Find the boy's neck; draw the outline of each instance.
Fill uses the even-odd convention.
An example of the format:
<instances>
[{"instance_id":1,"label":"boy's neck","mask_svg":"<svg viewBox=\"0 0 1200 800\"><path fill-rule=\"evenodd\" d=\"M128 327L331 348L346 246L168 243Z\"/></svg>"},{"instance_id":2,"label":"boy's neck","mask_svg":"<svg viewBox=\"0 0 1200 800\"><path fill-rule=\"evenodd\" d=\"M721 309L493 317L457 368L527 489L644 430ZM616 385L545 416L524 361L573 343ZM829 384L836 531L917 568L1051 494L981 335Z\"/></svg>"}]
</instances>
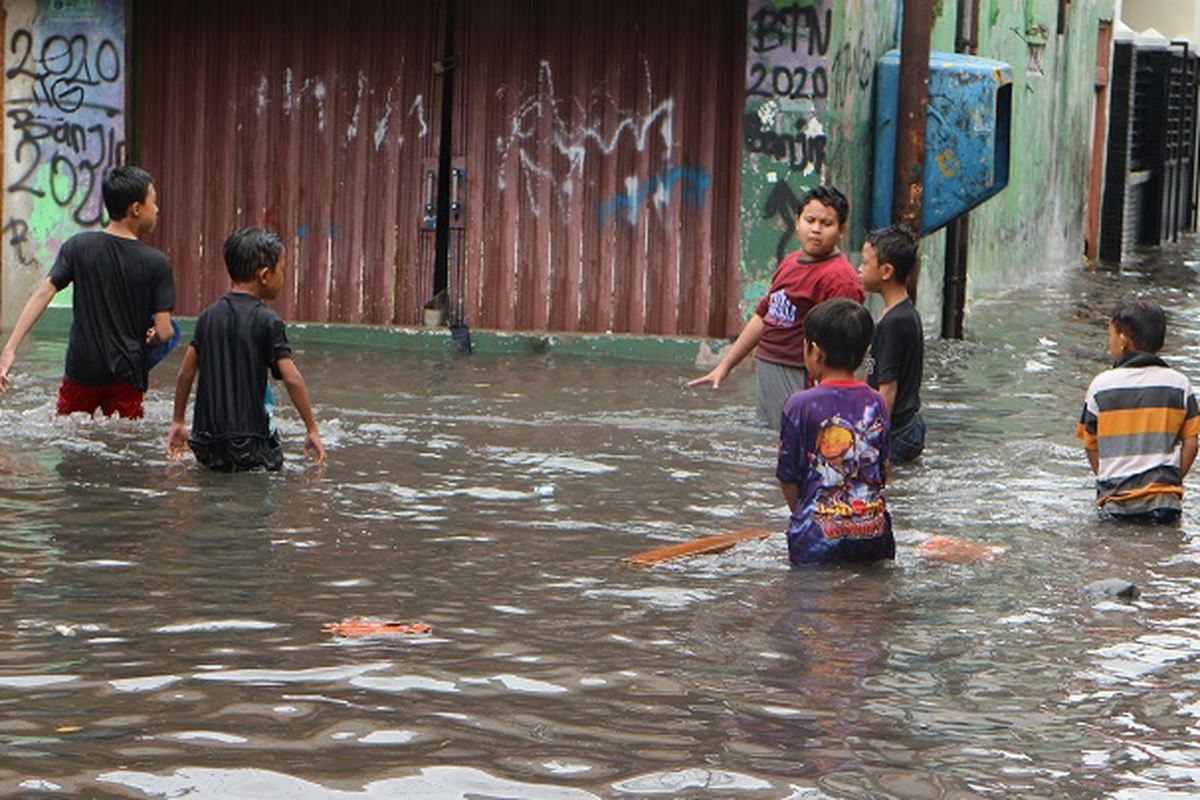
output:
<instances>
[{"instance_id":1,"label":"boy's neck","mask_svg":"<svg viewBox=\"0 0 1200 800\"><path fill-rule=\"evenodd\" d=\"M816 383L824 383L832 381L843 381L858 382L852 370L836 369L828 368L822 372L819 378L815 378Z\"/></svg>"},{"instance_id":2,"label":"boy's neck","mask_svg":"<svg viewBox=\"0 0 1200 800\"><path fill-rule=\"evenodd\" d=\"M1114 367L1127 365L1140 366L1150 363L1166 364L1165 363L1158 352L1152 352L1133 350L1124 350L1117 358L1113 360Z\"/></svg>"},{"instance_id":3,"label":"boy's neck","mask_svg":"<svg viewBox=\"0 0 1200 800\"><path fill-rule=\"evenodd\" d=\"M834 257L840 253L839 247L835 246L832 249L821 255L811 255L802 249L799 249L798 260L802 262L820 262Z\"/></svg>"},{"instance_id":4,"label":"boy's neck","mask_svg":"<svg viewBox=\"0 0 1200 800\"><path fill-rule=\"evenodd\" d=\"M105 233L121 238L136 240L140 239L139 231L135 230L129 223L128 218L120 220L111 220L107 226L103 229Z\"/></svg>"},{"instance_id":5,"label":"boy's neck","mask_svg":"<svg viewBox=\"0 0 1200 800\"><path fill-rule=\"evenodd\" d=\"M230 289L230 293L237 293L249 295L260 300L267 300L262 291L262 284L256 279L253 280L240 282L233 282Z\"/></svg>"},{"instance_id":6,"label":"boy's neck","mask_svg":"<svg viewBox=\"0 0 1200 800\"><path fill-rule=\"evenodd\" d=\"M884 302L884 311L889 310L909 297L906 287L892 281L888 281L881 286L879 292Z\"/></svg>"}]
</instances>

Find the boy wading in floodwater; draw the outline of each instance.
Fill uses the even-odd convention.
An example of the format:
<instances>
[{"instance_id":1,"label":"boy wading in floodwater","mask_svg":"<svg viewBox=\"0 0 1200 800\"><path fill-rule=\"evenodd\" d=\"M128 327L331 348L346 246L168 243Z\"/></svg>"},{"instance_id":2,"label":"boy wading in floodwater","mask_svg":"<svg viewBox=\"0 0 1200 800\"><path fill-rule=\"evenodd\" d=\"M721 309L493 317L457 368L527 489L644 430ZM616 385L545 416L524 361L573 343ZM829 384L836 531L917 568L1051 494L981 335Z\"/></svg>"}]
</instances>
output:
<instances>
[{"instance_id":1,"label":"boy wading in floodwater","mask_svg":"<svg viewBox=\"0 0 1200 800\"><path fill-rule=\"evenodd\" d=\"M891 415L891 463L904 463L916 459L924 449L926 428L920 409L920 387L923 369L923 331L920 316L911 299L907 287L910 277L915 277L918 245L915 236L903 226L892 226L871 232L863 245L859 273L865 289L882 297L885 307L875 327L866 374L867 383L884 397Z\"/></svg>"},{"instance_id":2,"label":"boy wading in floodwater","mask_svg":"<svg viewBox=\"0 0 1200 800\"><path fill-rule=\"evenodd\" d=\"M802 196L795 226L801 248L784 258L773 275L767 295L760 300L753 315L717 366L707 374L689 382L689 387L709 383L716 389L728 375L756 346L757 398L757 416L760 424L779 430L782 408L791 394L807 387L804 353L804 325L806 314L816 305L830 298L843 297L862 303L864 295L857 273L837 245L846 229L850 205L843 194L833 187L817 186Z\"/></svg>"},{"instance_id":3,"label":"boy wading in floodwater","mask_svg":"<svg viewBox=\"0 0 1200 800\"><path fill-rule=\"evenodd\" d=\"M1110 317L1108 328L1108 350L1114 366L1094 378L1087 391L1077 434L1083 441L1091 469L1096 475L1097 503L1104 517L1169 522L1177 520L1182 508L1183 480L1196 459L1200 414L1188 377L1169 367L1157 354L1164 344L1167 317L1161 307L1149 301L1132 301L1119 304Z\"/></svg>"},{"instance_id":4,"label":"boy wading in floodwater","mask_svg":"<svg viewBox=\"0 0 1200 800\"><path fill-rule=\"evenodd\" d=\"M177 379L172 422L166 447L172 459L183 455L188 445L200 463L219 471L279 470L284 457L276 431L272 430L269 409L271 395L267 380L268 371L281 380L306 427L305 454L322 464L326 456L305 383L292 358L282 319L261 301L274 299L284 285L283 246L277 234L260 228L243 228L230 235L224 245L225 263L232 282L231 291L207 309L198 318L194 337L184 356ZM198 372L199 380L190 439L185 422L186 404Z\"/></svg>"},{"instance_id":5,"label":"boy wading in floodwater","mask_svg":"<svg viewBox=\"0 0 1200 800\"><path fill-rule=\"evenodd\" d=\"M143 403L154 347L172 340L173 277L165 254L141 241L155 229L158 217L157 188L148 172L133 166L119 166L105 174L102 186L103 201L111 221L102 231L84 231L64 242L48 275L28 299L0 356L0 394L8 387L17 349L59 290L73 284L73 317L63 376L55 409L60 416L78 412L93 414L98 409L108 416L136 419L143 417Z\"/></svg>"},{"instance_id":6,"label":"boy wading in floodwater","mask_svg":"<svg viewBox=\"0 0 1200 800\"><path fill-rule=\"evenodd\" d=\"M884 494L890 437L888 409L881 394L853 377L871 341L874 326L869 312L857 302L834 298L810 310L805 321L805 360L810 378L818 383L814 388L793 394L784 407L776 474L791 512L787 533L789 556L793 564L841 561L870 561L895 558L895 544Z\"/></svg>"}]
</instances>

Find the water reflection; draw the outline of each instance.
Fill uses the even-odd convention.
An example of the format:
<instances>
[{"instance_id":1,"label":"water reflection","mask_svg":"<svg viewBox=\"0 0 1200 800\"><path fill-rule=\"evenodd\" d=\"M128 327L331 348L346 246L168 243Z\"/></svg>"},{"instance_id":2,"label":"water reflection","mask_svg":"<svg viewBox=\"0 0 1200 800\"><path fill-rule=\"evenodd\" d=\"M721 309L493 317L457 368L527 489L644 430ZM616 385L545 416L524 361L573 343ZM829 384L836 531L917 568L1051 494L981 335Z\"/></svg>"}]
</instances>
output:
<instances>
[{"instance_id":1,"label":"water reflection","mask_svg":"<svg viewBox=\"0 0 1200 800\"><path fill-rule=\"evenodd\" d=\"M1200 498L1190 494L1180 527L1147 529L1098 523L1091 509L1092 481L1072 431L1088 380L1105 365L1104 319L1116 298L1141 292L1171 309L1167 357L1190 374L1200 351L1200 312L1189 244L1140 272L1087 272L974 306L968 342L931 342L927 363L929 446L921 464L898 472L890 489L899 549L897 563L877 568L789 570L782 536L743 544L721 555L644 570L625 567L619 557L666 542L751 526L781 531L786 516L773 479L773 442L752 425L752 379L742 375L718 393L682 390L691 369L548 357L447 359L337 348L307 348L298 353L316 400L331 461L321 470L300 464L301 425L283 417L289 461L282 475L215 475L165 459L169 374L156 374L144 424L51 418L49 401L61 361L60 342L38 342L21 362L27 370L0 406L0 643L0 794L238 797L570 797L657 796L850 797L1194 795L1200 775L1200 693L1194 677L1200 646ZM431 636L341 640L321 632L322 623L359 615L430 622ZM948 567L919 559L916 544L939 533L1007 547L993 562ZM1083 594L1086 583L1110 576L1136 581L1143 593L1133 603Z\"/></svg>"}]
</instances>

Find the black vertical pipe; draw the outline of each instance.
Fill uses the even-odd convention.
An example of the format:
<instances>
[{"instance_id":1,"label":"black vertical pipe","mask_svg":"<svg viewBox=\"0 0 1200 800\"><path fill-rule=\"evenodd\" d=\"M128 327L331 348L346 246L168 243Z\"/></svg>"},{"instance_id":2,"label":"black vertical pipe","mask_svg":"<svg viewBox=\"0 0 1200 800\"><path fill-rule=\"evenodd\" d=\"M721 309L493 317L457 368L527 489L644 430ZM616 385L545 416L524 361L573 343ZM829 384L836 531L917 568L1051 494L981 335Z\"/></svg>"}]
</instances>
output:
<instances>
[{"instance_id":1,"label":"black vertical pipe","mask_svg":"<svg viewBox=\"0 0 1200 800\"><path fill-rule=\"evenodd\" d=\"M457 0L446 0L445 29L443 52L441 60L437 66L443 80L439 149L439 165L437 183L437 207L433 285L434 298L445 294L448 286L448 264L450 225L450 188L453 141L452 133L454 76L456 64L456 20Z\"/></svg>"},{"instance_id":2,"label":"black vertical pipe","mask_svg":"<svg viewBox=\"0 0 1200 800\"><path fill-rule=\"evenodd\" d=\"M943 338L962 339L964 334L964 316L966 293L967 266L969 253L969 213L965 213L947 224L945 244L941 333ZM958 0L955 47L956 52L975 54L978 48L978 28L979 0Z\"/></svg>"}]
</instances>

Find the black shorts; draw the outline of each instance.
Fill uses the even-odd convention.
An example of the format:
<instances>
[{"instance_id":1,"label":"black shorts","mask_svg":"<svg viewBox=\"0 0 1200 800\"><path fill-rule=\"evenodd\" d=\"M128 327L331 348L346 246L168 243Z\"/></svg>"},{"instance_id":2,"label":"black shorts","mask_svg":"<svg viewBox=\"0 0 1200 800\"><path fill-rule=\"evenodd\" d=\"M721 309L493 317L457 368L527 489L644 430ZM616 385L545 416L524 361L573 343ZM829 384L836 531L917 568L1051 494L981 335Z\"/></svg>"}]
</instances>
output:
<instances>
[{"instance_id":1,"label":"black shorts","mask_svg":"<svg viewBox=\"0 0 1200 800\"><path fill-rule=\"evenodd\" d=\"M273 432L269 437L251 436L232 436L219 438L197 435L189 438L189 445L197 460L205 466L216 471L235 472L258 470L278 471L283 465L283 453L277 435Z\"/></svg>"}]
</instances>

